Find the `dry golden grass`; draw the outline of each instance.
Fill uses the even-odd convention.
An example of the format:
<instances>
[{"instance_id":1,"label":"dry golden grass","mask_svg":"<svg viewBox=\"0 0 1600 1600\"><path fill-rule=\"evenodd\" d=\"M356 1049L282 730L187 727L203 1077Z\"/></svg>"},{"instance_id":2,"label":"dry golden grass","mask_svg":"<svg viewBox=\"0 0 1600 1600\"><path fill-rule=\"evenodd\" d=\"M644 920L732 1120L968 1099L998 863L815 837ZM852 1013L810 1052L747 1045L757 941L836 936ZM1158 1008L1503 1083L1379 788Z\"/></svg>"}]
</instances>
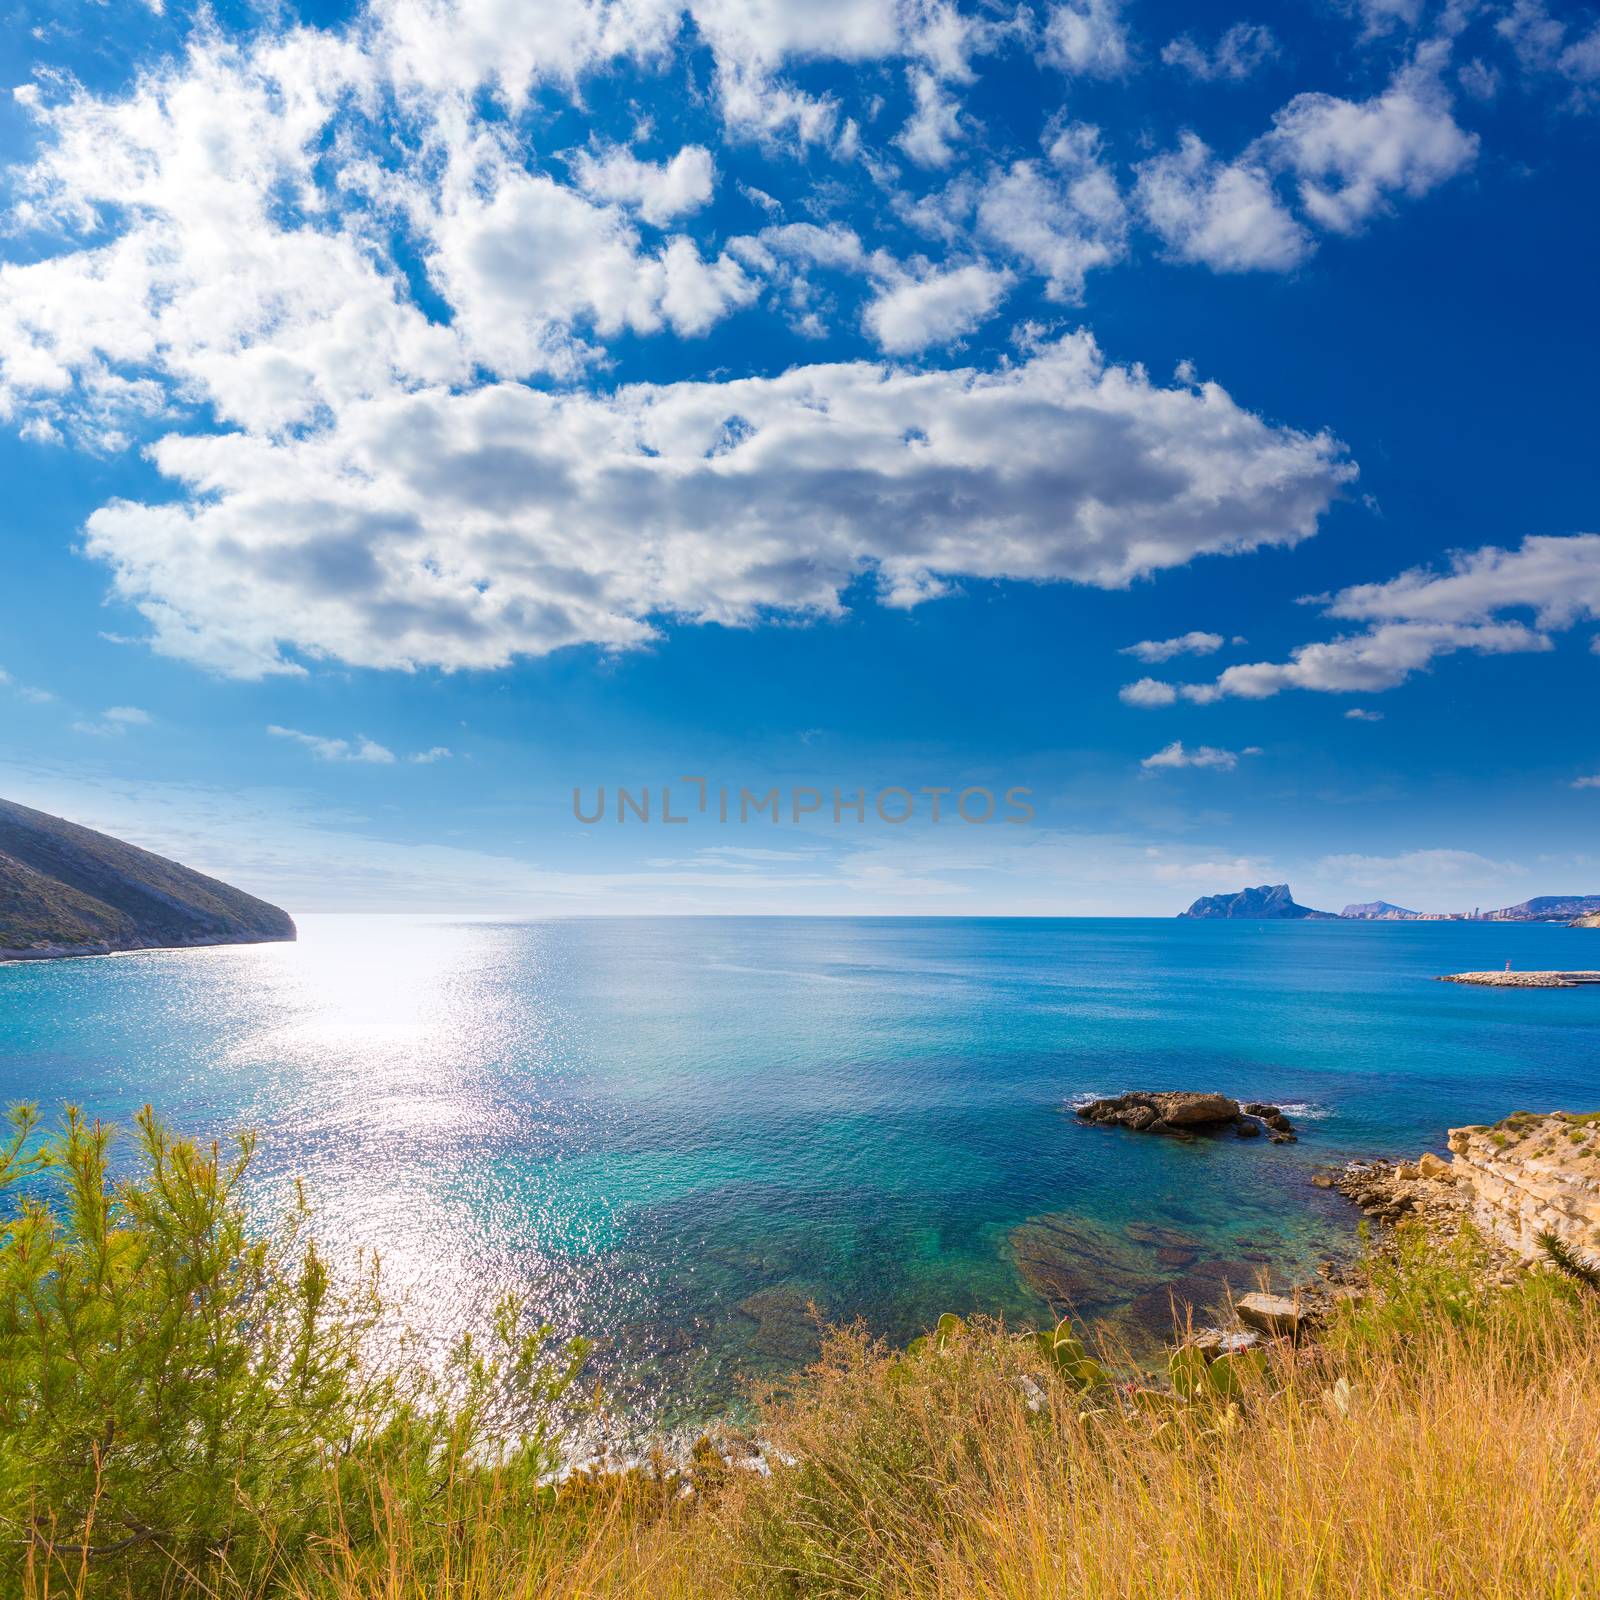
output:
<instances>
[{"instance_id":1,"label":"dry golden grass","mask_svg":"<svg viewBox=\"0 0 1600 1600\"><path fill-rule=\"evenodd\" d=\"M1156 1404L1147 1412L1106 1393L1095 1399L1050 1376L1037 1350L996 1328L972 1328L943 1351L896 1357L853 1330L831 1335L821 1365L764 1412L763 1433L796 1463L768 1479L731 1471L682 1500L673 1486L641 1479L566 1493L541 1509L503 1503L493 1477L465 1476L423 1521L388 1512L381 1475L366 1484L347 1524L365 1533L328 1541L270 1588L214 1581L184 1594L293 1596L295 1600L786 1600L878 1596L922 1600L1515 1600L1600 1595L1600 1297L1543 1273L1510 1290L1492 1291L1418 1245L1405 1267L1386 1273L1377 1309L1354 1315L1313 1352L1282 1350L1240 1406ZM1030 1374L1047 1398L1032 1411L1018 1374Z\"/></svg>"}]
</instances>

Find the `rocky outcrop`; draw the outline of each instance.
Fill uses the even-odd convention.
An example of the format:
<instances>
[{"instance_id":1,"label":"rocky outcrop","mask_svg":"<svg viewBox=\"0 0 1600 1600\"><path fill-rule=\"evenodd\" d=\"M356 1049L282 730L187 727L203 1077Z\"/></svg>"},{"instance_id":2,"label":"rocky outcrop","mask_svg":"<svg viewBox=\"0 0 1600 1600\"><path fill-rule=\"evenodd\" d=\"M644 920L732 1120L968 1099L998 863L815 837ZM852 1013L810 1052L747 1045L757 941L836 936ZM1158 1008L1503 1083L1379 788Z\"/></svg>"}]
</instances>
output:
<instances>
[{"instance_id":1,"label":"rocky outcrop","mask_svg":"<svg viewBox=\"0 0 1600 1600\"><path fill-rule=\"evenodd\" d=\"M1323 920L1338 920L1332 914L1311 909L1296 903L1287 884L1248 887L1234 894L1200 897L1179 917L1191 919Z\"/></svg>"},{"instance_id":2,"label":"rocky outcrop","mask_svg":"<svg viewBox=\"0 0 1600 1600\"><path fill-rule=\"evenodd\" d=\"M0 959L34 959L155 948L293 940L297 930L283 910L220 881L122 841L15 803L0 800Z\"/></svg>"},{"instance_id":3,"label":"rocky outcrop","mask_svg":"<svg viewBox=\"0 0 1600 1600\"><path fill-rule=\"evenodd\" d=\"M1374 902L1346 905L1339 914L1341 919L1350 920L1423 920L1423 914L1379 900Z\"/></svg>"},{"instance_id":4,"label":"rocky outcrop","mask_svg":"<svg viewBox=\"0 0 1600 1600\"><path fill-rule=\"evenodd\" d=\"M1576 928L1600 928L1600 910L1574 919L1568 926Z\"/></svg>"},{"instance_id":5,"label":"rocky outcrop","mask_svg":"<svg viewBox=\"0 0 1600 1600\"><path fill-rule=\"evenodd\" d=\"M1541 1254L1539 1236L1550 1233L1588 1257L1600 1252L1600 1112L1585 1115L1557 1112L1546 1115L1517 1113L1494 1126L1469 1126L1450 1130L1451 1174L1475 1223L1486 1233L1504 1242L1526 1258Z\"/></svg>"},{"instance_id":6,"label":"rocky outcrop","mask_svg":"<svg viewBox=\"0 0 1600 1600\"><path fill-rule=\"evenodd\" d=\"M1274 1142L1292 1142L1297 1138L1292 1124L1279 1107L1259 1102L1243 1104L1221 1093L1186 1091L1136 1091L1097 1099L1076 1107L1076 1115L1085 1122L1159 1134L1186 1134L1232 1130L1240 1137L1258 1136L1264 1128Z\"/></svg>"}]
</instances>

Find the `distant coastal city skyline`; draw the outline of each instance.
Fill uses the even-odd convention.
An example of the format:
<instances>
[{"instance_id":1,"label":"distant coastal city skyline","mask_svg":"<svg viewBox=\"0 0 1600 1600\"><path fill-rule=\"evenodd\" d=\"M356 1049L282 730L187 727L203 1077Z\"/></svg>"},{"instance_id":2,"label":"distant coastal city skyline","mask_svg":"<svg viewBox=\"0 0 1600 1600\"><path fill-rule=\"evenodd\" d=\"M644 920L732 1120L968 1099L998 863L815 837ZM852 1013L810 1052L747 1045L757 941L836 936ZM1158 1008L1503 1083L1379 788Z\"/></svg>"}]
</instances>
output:
<instances>
[{"instance_id":1,"label":"distant coastal city skyline","mask_svg":"<svg viewBox=\"0 0 1600 1600\"><path fill-rule=\"evenodd\" d=\"M119 14L115 50L75 11L25 2L0 22L11 74L0 112L0 764L0 794L205 868L293 912L1173 915L1198 897L1287 882L1303 904L1461 912L1600 888L1600 514L1589 369L1600 214L1586 203L1600 149L1596 20L1539 5L1334 3L1270 17L1109 0L963 9L940 1L567 6L519 29L468 0L204 9L181 1ZM906 790L1030 791L1027 826L799 813L720 826L588 826L573 816L573 790L659 788L685 772L767 793Z\"/></svg>"}]
</instances>

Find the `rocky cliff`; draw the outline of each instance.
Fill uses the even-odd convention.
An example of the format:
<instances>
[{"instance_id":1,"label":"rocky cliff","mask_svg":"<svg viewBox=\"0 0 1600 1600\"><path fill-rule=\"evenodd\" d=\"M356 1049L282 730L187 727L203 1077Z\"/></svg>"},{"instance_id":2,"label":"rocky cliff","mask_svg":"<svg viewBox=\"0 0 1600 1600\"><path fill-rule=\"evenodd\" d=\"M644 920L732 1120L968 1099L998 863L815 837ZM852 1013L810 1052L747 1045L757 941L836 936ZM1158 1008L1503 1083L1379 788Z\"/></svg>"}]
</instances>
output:
<instances>
[{"instance_id":1,"label":"rocky cliff","mask_svg":"<svg viewBox=\"0 0 1600 1600\"><path fill-rule=\"evenodd\" d=\"M1583 1115L1559 1112L1545 1115L1518 1112L1495 1126L1469 1126L1450 1130L1448 1140L1453 1157L1448 1174L1467 1198L1470 1212L1481 1229L1528 1257L1540 1254L1539 1235L1553 1234L1589 1258L1600 1254L1600 1112Z\"/></svg>"},{"instance_id":2,"label":"rocky cliff","mask_svg":"<svg viewBox=\"0 0 1600 1600\"><path fill-rule=\"evenodd\" d=\"M279 908L185 866L106 835L8 801L0 800L0 959L96 954L135 949L292 940L297 936L291 918Z\"/></svg>"},{"instance_id":3,"label":"rocky cliff","mask_svg":"<svg viewBox=\"0 0 1600 1600\"><path fill-rule=\"evenodd\" d=\"M1206 919L1337 920L1329 913L1310 909L1296 903L1287 883L1274 886L1266 885L1244 889L1235 894L1203 897L1195 901L1180 917L1196 919Z\"/></svg>"}]
</instances>

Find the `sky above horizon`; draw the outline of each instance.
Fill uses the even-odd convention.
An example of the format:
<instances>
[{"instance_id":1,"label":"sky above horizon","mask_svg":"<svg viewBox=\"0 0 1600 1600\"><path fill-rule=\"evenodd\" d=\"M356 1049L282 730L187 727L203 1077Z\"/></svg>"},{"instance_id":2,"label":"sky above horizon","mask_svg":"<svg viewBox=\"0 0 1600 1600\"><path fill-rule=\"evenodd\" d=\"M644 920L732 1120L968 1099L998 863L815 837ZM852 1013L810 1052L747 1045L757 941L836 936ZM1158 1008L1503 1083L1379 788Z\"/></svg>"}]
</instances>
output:
<instances>
[{"instance_id":1,"label":"sky above horizon","mask_svg":"<svg viewBox=\"0 0 1600 1600\"><path fill-rule=\"evenodd\" d=\"M1282 880L1313 907L1380 898L1426 911L1600 891L1600 466L1596 422L1600 17L1585 8L1392 0L1194 7L1143 0L957 6L941 0L376 1L368 5L19 3L0 16L0 633L0 792L173 855L299 911L1172 914L1197 896ZM784 814L739 820L739 795L778 788ZM988 824L953 813L965 790L996 795ZM909 822L875 814L883 790L910 791ZM1004 821L1012 788L1031 790L1029 821ZM618 785L653 809L617 820Z\"/></svg>"}]
</instances>

